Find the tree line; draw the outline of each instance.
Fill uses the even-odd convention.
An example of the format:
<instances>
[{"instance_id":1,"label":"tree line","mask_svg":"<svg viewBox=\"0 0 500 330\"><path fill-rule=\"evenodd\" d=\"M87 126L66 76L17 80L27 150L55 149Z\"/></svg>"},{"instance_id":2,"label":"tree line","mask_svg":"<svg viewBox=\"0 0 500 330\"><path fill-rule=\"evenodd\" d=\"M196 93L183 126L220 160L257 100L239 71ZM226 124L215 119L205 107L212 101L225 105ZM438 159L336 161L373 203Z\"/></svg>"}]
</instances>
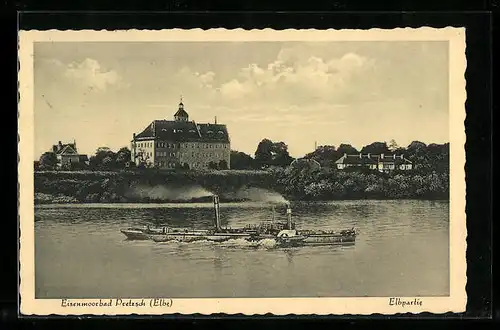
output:
<instances>
[{"instance_id":1,"label":"tree line","mask_svg":"<svg viewBox=\"0 0 500 330\"><path fill-rule=\"evenodd\" d=\"M402 154L414 164L414 169L421 172L436 171L441 173L449 171L449 143L441 144L431 144L427 145L419 141L413 141L406 147L401 147L393 139L389 143L385 142L374 142L363 147L359 150L349 144L341 144L337 147L330 145L319 146L316 150L306 154L303 158L317 161L323 167L330 168L334 167L334 163L345 154L368 154L377 155L394 153L398 155ZM290 156L287 145L282 142L274 142L268 139L264 139L259 144L253 156L237 151L231 151L231 169L258 169L274 167L286 167L292 163L294 158Z\"/></svg>"},{"instance_id":2,"label":"tree line","mask_svg":"<svg viewBox=\"0 0 500 330\"><path fill-rule=\"evenodd\" d=\"M90 157L86 163L82 161L64 165L59 169L64 170L118 170L130 166L131 152L127 147L120 148L117 153L106 147L101 147L96 150L95 154ZM53 152L47 152L42 154L38 162L34 162L35 170L53 170L58 169L57 162L58 164L57 155Z\"/></svg>"},{"instance_id":3,"label":"tree line","mask_svg":"<svg viewBox=\"0 0 500 330\"><path fill-rule=\"evenodd\" d=\"M374 142L363 147L359 150L349 144L341 144L337 147L332 145L320 146L313 151L304 155L303 159L311 159L319 163L321 167L334 168L335 162L345 154L371 154L376 155L392 153L402 154L414 164L415 171L422 172L436 171L442 173L449 171L449 143L441 144L427 144L415 140L405 147L399 146L393 139L389 143L383 142ZM230 168L234 170L259 170L277 167L286 168L295 160L289 153L287 144L281 141L275 142L266 138L259 143L253 156L236 150L231 150L230 163ZM131 161L131 152L129 148L124 147L115 152L106 147L99 147L87 162L73 163L62 168L64 170L118 170L126 168L135 167L135 163ZM45 152L35 164L35 170L54 170L58 168L56 154L52 152ZM227 170L228 164L224 161L209 164L209 169L216 170ZM142 162L138 167L146 167ZM179 169L189 169L183 165Z\"/></svg>"}]
</instances>

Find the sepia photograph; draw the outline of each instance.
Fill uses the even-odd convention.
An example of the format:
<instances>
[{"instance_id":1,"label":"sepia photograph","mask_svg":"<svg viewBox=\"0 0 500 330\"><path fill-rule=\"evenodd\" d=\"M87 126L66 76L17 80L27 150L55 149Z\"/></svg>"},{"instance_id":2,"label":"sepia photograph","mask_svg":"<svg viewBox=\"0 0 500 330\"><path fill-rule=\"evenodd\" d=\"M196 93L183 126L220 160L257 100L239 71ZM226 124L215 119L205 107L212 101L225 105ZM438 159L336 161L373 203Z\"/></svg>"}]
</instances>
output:
<instances>
[{"instance_id":1,"label":"sepia photograph","mask_svg":"<svg viewBox=\"0 0 500 330\"><path fill-rule=\"evenodd\" d=\"M24 31L20 38L20 85L19 146L21 257L21 306L30 314L130 314L209 313L342 314L463 311L465 307L465 131L465 30L433 28L365 31L182 30L160 31Z\"/></svg>"}]
</instances>

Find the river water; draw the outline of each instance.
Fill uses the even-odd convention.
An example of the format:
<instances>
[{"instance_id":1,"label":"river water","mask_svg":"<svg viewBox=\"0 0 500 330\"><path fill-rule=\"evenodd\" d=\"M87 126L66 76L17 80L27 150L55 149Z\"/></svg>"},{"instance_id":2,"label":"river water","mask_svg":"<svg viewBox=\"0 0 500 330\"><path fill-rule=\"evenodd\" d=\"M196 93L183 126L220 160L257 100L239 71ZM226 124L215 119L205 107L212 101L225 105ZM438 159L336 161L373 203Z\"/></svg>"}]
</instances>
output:
<instances>
[{"instance_id":1,"label":"river water","mask_svg":"<svg viewBox=\"0 0 500 330\"><path fill-rule=\"evenodd\" d=\"M317 247L277 248L269 241L263 241L259 247L251 247L242 240L224 243L197 242L193 243L156 243L152 241L130 241L119 231L122 227L152 225L188 226L200 228L212 226L213 213L212 204L141 204L53 205L37 206L35 210L35 276L36 298L100 298L104 297L125 298L154 297L182 298L195 297L335 297L358 296L445 296L449 294L449 203L442 201L368 201L364 200L321 203L292 203L293 217L298 227L341 229L355 227L360 231L356 243L350 246L321 246ZM271 219L272 213L270 204L241 203L221 205L221 221L224 226L238 227ZM285 206L277 206L276 217L285 219Z\"/></svg>"}]
</instances>

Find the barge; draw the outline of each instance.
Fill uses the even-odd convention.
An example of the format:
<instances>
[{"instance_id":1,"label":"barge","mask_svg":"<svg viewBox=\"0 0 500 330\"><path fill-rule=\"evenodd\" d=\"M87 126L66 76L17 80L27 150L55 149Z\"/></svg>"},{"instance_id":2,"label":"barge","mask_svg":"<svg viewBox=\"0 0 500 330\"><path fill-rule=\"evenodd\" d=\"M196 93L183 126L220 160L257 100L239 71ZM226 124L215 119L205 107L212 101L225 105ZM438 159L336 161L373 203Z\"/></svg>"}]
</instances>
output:
<instances>
[{"instance_id":1,"label":"barge","mask_svg":"<svg viewBox=\"0 0 500 330\"><path fill-rule=\"evenodd\" d=\"M275 221L274 206L273 210L272 222L265 222L255 225L248 225L242 228L222 228L220 221L220 207L219 196L213 196L214 210L214 229L205 229L175 228L165 227L152 229L148 226L145 228L130 228L120 230L129 239L136 239L145 240L150 239L156 242L166 242L170 241L191 242L205 240L205 241L222 242L237 239L244 239L250 242L260 241L264 239L271 239L275 240L278 246L328 245L345 244L354 244L357 234L355 228L338 231L303 229L297 229L292 219L292 211L289 203L287 203L287 222L279 222Z\"/></svg>"}]
</instances>

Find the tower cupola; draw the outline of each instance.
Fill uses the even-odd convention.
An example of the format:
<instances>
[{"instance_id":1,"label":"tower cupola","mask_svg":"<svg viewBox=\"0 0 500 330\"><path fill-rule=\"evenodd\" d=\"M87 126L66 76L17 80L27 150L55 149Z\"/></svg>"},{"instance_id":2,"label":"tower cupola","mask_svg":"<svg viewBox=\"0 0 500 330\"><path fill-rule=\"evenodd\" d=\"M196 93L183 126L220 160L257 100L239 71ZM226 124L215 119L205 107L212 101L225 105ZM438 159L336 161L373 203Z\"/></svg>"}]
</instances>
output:
<instances>
[{"instance_id":1,"label":"tower cupola","mask_svg":"<svg viewBox=\"0 0 500 330\"><path fill-rule=\"evenodd\" d=\"M178 109L174 116L175 121L187 122L189 118L189 117L188 113L184 110L184 105L182 101L182 95L181 98L180 102L178 106Z\"/></svg>"}]
</instances>

